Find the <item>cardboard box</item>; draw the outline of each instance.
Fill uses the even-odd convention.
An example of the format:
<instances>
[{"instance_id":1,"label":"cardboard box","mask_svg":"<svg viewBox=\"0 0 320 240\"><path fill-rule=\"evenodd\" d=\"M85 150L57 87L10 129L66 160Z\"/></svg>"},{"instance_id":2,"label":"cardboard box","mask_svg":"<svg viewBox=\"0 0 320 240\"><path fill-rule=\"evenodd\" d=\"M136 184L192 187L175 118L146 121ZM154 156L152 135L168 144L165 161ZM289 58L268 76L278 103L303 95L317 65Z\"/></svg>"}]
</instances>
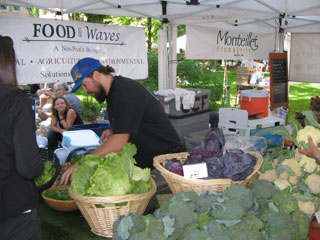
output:
<instances>
[{"instance_id":1,"label":"cardboard box","mask_svg":"<svg viewBox=\"0 0 320 240\"><path fill-rule=\"evenodd\" d=\"M269 112L269 116L264 118L252 120L248 120L248 113L246 110L242 110L235 108L219 108L219 122L218 127L222 129L225 135L251 136L260 136L265 138L267 142L268 146L274 146L282 144L282 139L281 135L271 135L271 129L277 126L285 125L285 120L274 116Z\"/></svg>"}]
</instances>

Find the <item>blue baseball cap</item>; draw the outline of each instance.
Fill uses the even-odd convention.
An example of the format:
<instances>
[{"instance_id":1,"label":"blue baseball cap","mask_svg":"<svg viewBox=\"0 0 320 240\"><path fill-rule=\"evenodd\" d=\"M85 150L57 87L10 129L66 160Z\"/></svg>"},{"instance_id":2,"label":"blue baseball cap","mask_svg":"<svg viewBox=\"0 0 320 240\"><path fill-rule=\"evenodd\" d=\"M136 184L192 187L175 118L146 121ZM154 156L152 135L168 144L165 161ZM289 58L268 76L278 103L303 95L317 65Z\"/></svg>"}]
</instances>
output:
<instances>
[{"instance_id":1,"label":"blue baseball cap","mask_svg":"<svg viewBox=\"0 0 320 240\"><path fill-rule=\"evenodd\" d=\"M78 61L71 70L71 75L73 79L75 84L72 90L71 89L71 93L73 93L77 91L81 85L81 84L85 77L93 72L101 66L102 66L98 59L91 58L83 58Z\"/></svg>"}]
</instances>

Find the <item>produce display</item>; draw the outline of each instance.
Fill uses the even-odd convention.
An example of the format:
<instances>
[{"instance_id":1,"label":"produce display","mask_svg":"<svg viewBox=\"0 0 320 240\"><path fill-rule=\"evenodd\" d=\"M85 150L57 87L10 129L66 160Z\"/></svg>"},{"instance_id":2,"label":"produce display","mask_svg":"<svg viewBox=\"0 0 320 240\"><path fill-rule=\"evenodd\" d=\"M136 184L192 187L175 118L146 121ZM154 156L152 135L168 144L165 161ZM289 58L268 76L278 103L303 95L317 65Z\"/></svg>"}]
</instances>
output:
<instances>
[{"instance_id":1,"label":"produce display","mask_svg":"<svg viewBox=\"0 0 320 240\"><path fill-rule=\"evenodd\" d=\"M44 164L44 170L42 175L35 179L35 183L37 187L43 185L51 180L54 175L56 171L56 169L54 167L52 162L50 161L46 161L42 164Z\"/></svg>"},{"instance_id":2,"label":"produce display","mask_svg":"<svg viewBox=\"0 0 320 240\"><path fill-rule=\"evenodd\" d=\"M136 153L137 149L135 145L131 143L126 143L121 153L111 153L103 157L88 155L83 155L79 161L78 159L78 169L74 174L71 186L72 192L84 196L99 196L99 197L120 195L129 194L136 194L148 192L151 187L150 177L151 171L149 168L143 169L135 165L136 161L133 157Z\"/></svg>"},{"instance_id":3,"label":"produce display","mask_svg":"<svg viewBox=\"0 0 320 240\"><path fill-rule=\"evenodd\" d=\"M233 184L222 193L210 191L205 191L199 196L194 192L180 192L171 198L171 200L165 202L152 214L141 216L134 214L123 216L114 223L113 232L113 240L128 240L161 239L176 240L180 239L189 240L267 240L306 240L311 219L299 209L298 200L285 190L280 190L272 183L265 180L258 180L253 185L252 189L237 184Z\"/></svg>"},{"instance_id":4,"label":"produce display","mask_svg":"<svg viewBox=\"0 0 320 240\"><path fill-rule=\"evenodd\" d=\"M71 200L73 199L69 196L68 192L68 189L57 189L53 190L48 190L44 192L44 196L45 196L52 199L59 200Z\"/></svg>"},{"instance_id":5,"label":"produce display","mask_svg":"<svg viewBox=\"0 0 320 240\"><path fill-rule=\"evenodd\" d=\"M206 163L208 171L208 179L230 178L234 181L238 181L246 179L253 171L254 167L256 164L257 160L254 156L250 155L239 149L229 149L225 150L224 148L226 141L223 132L220 128L216 128L209 131L200 146L196 147L190 154L188 158L184 164L188 165L189 164ZM167 169L170 171L183 176L183 164L179 160L175 159L171 159L166 162L165 167Z\"/></svg>"},{"instance_id":6,"label":"produce display","mask_svg":"<svg viewBox=\"0 0 320 240\"><path fill-rule=\"evenodd\" d=\"M289 119L288 122L292 129L292 133L282 126L275 128L273 132L275 134L281 134L283 138L293 142L291 149L284 149L278 148L264 156L264 162L260 170L259 179L264 179L274 183L278 188L285 191L297 200L299 208L310 217L313 216L316 211L320 210L320 175L319 166L314 159L301 154L297 151L296 147L307 148L309 144L307 139L310 135L317 145L320 141L320 125L311 111L303 112L305 119L305 124L304 128L296 119Z\"/></svg>"}]
</instances>

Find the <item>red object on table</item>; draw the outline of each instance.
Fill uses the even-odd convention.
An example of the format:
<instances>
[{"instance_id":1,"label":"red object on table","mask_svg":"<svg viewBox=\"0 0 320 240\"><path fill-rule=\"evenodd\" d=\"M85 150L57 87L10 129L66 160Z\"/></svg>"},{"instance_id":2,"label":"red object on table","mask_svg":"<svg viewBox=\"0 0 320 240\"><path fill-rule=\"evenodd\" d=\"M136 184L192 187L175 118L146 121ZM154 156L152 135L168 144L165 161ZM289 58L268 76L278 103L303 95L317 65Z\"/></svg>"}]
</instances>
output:
<instances>
[{"instance_id":1,"label":"red object on table","mask_svg":"<svg viewBox=\"0 0 320 240\"><path fill-rule=\"evenodd\" d=\"M314 217L310 225L308 236L309 240L320 240L320 225L317 221L315 217Z\"/></svg>"}]
</instances>

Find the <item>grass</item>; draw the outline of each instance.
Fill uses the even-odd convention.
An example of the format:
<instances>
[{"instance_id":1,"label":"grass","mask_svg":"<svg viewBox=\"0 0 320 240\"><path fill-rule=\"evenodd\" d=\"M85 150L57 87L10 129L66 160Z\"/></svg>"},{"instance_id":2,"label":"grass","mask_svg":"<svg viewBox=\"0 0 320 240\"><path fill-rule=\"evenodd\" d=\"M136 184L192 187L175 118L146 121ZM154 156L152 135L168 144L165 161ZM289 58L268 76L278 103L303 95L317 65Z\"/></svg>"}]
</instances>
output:
<instances>
[{"instance_id":1,"label":"grass","mask_svg":"<svg viewBox=\"0 0 320 240\"><path fill-rule=\"evenodd\" d=\"M297 111L306 110L310 110L310 98L313 96L319 96L320 90L320 84L314 83L291 83L290 81L289 86L289 103L288 118L295 118L295 114ZM230 103L232 107L236 102L236 94L237 86L235 85L236 81L236 71L228 71L228 83L230 86Z\"/></svg>"},{"instance_id":2,"label":"grass","mask_svg":"<svg viewBox=\"0 0 320 240\"><path fill-rule=\"evenodd\" d=\"M312 83L289 83L289 105L288 118L295 118L296 111L305 110L310 110L310 98L313 96L318 96L320 92L320 84ZM236 70L228 70L228 84L230 87L230 105L233 107L236 102L236 94L237 88L236 83ZM99 104L94 98L89 95L84 93L81 87L76 93L82 102L87 101L92 101L97 104ZM223 71L216 72L221 82L223 82ZM106 103L102 103L104 104L100 104L101 108L106 107ZM216 103L221 106L221 100ZM270 73L265 73L266 76Z\"/></svg>"}]
</instances>

